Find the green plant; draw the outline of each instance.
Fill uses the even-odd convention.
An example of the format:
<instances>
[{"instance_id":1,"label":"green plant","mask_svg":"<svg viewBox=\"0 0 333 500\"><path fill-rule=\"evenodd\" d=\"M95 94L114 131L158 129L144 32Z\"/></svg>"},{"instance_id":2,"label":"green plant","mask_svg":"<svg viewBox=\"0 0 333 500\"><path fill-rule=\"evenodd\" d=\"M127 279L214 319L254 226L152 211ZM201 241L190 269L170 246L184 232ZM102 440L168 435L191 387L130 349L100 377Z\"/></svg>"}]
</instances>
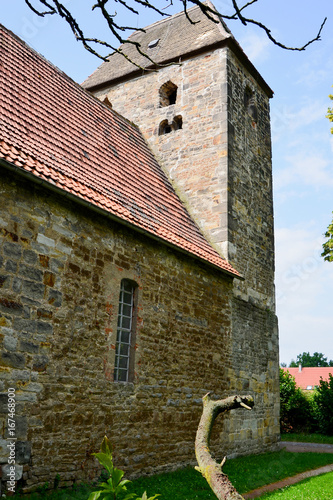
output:
<instances>
[{"instance_id":1,"label":"green plant","mask_svg":"<svg viewBox=\"0 0 333 500\"><path fill-rule=\"evenodd\" d=\"M314 402L316 406L316 414L319 430L322 433L328 435L333 435L333 375L329 373L329 380L327 381L321 378L320 383L314 395Z\"/></svg>"},{"instance_id":2,"label":"green plant","mask_svg":"<svg viewBox=\"0 0 333 500\"><path fill-rule=\"evenodd\" d=\"M315 424L315 413L312 399L309 399L296 384L294 377L291 376L289 372L280 369L280 422L281 432L287 433L290 432L311 431Z\"/></svg>"},{"instance_id":3,"label":"green plant","mask_svg":"<svg viewBox=\"0 0 333 500\"><path fill-rule=\"evenodd\" d=\"M107 480L99 484L99 490L92 492L89 496L88 500L96 500L100 498L104 500L116 500L121 496L123 500L128 500L133 499L137 500L140 498L134 493L130 493L126 494L127 488L127 484L131 482L130 480L123 479L124 473L123 471L114 467L112 456L112 447L110 442L105 435L101 445L101 449L99 453L93 453L101 464L105 469L107 473ZM145 490L140 500L155 500L159 495L148 498Z\"/></svg>"},{"instance_id":4,"label":"green plant","mask_svg":"<svg viewBox=\"0 0 333 500\"><path fill-rule=\"evenodd\" d=\"M60 481L60 475L58 474L56 474L54 481L54 489L56 490L58 488Z\"/></svg>"}]
</instances>

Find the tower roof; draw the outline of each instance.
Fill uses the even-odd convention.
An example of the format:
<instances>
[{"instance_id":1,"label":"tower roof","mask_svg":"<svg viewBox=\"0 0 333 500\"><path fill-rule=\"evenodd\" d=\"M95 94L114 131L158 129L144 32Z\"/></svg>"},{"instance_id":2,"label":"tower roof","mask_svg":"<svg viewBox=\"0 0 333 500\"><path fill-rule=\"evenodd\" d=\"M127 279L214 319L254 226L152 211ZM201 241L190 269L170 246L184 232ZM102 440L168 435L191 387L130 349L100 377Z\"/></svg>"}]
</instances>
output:
<instances>
[{"instance_id":1,"label":"tower roof","mask_svg":"<svg viewBox=\"0 0 333 500\"><path fill-rule=\"evenodd\" d=\"M130 78L147 70L156 68L156 65L161 65L173 62L177 62L200 53L219 47L228 46L232 49L261 85L268 95L272 98L273 92L247 57L223 21L219 19L217 23L209 19L202 11L198 5L187 10L188 16L194 24L189 21L184 11L161 20L144 28L144 31L136 31L129 36L128 42L121 45L119 49L126 57L117 52L113 53L106 62L102 63L95 72L82 83L83 87L90 90L104 87L109 83ZM135 43L140 45L141 54L137 51ZM215 7L209 2L210 7Z\"/></svg>"},{"instance_id":2,"label":"tower roof","mask_svg":"<svg viewBox=\"0 0 333 500\"><path fill-rule=\"evenodd\" d=\"M233 276L239 276L238 272L212 248L191 218L148 146L137 127L95 98L7 30L0 25L0 55L2 63L0 67L0 164L44 186L83 204L91 209L98 210L115 220L170 246L208 263Z\"/></svg>"}]
</instances>

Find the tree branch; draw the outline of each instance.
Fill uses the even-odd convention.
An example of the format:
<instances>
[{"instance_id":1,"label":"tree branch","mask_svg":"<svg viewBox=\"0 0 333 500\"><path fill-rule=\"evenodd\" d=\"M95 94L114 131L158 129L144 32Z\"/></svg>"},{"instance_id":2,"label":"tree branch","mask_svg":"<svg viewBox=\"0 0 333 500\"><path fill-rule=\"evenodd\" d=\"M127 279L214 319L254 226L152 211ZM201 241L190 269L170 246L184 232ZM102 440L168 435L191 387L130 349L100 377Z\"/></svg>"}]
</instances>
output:
<instances>
[{"instance_id":1,"label":"tree branch","mask_svg":"<svg viewBox=\"0 0 333 500\"><path fill-rule=\"evenodd\" d=\"M232 4L234 11L230 16L225 13L216 11L211 5L201 0L178 0L182 6L186 17L191 24L198 22L192 20L188 11L189 7L195 5L199 7L204 15L210 20L215 23L224 20L238 20L244 25L252 24L263 30L272 43L286 50L299 51L303 51L311 44L320 40L322 31L327 19L325 18L316 36L300 47L291 47L284 44L279 41L271 34L271 30L261 22L254 19L248 18L244 15L244 11L259 0L248 0L245 4L241 6L238 0L232 0ZM85 49L103 60L107 60L111 54L103 55L100 51L93 47L93 45L107 48L114 52L121 54L136 66L142 68L125 54L125 52L107 41L100 40L96 37L87 37L71 13L60 0L35 0L36 4L42 6L47 7L48 10L40 10L32 5L32 0L25 0L26 5L37 15L41 17L56 14L65 19L77 40L82 43ZM154 64L154 61L141 49L140 44L131 40L123 38L121 34L127 30L138 31L144 31L144 28L138 28L117 24L115 20L117 13L112 14L108 9L108 5L114 6L117 2L133 14L139 15L139 10L128 3L128 0L97 0L98 2L92 5L92 10L100 9L102 16L106 21L111 32L120 44L133 44L140 55L143 55L149 61ZM133 0L133 3L147 8L154 11L164 17L170 15L165 12L166 7L162 8L158 6L160 0ZM169 5L173 5L173 0L171 0Z\"/></svg>"},{"instance_id":2,"label":"tree branch","mask_svg":"<svg viewBox=\"0 0 333 500\"><path fill-rule=\"evenodd\" d=\"M226 459L225 457L220 465L212 457L209 448L210 435L216 418L219 414L241 407L251 410L254 404L252 396L234 396L221 400L215 401L210 398L209 392L203 398L203 412L199 424L196 436L195 445L195 451L197 460L199 467L195 467L205 478L213 491L219 500L244 500L242 496L234 488L227 475L223 473L222 468Z\"/></svg>"}]
</instances>

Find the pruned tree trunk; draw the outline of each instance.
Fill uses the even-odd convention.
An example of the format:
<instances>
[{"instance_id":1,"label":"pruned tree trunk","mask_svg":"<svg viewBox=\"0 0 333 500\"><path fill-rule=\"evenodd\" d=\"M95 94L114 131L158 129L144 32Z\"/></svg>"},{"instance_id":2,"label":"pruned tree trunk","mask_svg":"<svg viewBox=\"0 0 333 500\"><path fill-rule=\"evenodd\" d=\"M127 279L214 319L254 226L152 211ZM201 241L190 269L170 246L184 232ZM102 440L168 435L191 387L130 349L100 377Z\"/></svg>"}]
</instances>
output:
<instances>
[{"instance_id":1,"label":"pruned tree trunk","mask_svg":"<svg viewBox=\"0 0 333 500\"><path fill-rule=\"evenodd\" d=\"M211 488L219 500L244 500L242 496L234 488L227 475L222 472L222 467L226 459L225 457L220 465L212 457L209 448L209 441L214 422L217 416L221 413L242 407L246 408L250 410L254 404L252 396L234 396L221 400L215 401L210 398L209 392L203 398L203 411L198 428L196 436L195 447L196 456L199 467L195 467L206 479Z\"/></svg>"}]
</instances>

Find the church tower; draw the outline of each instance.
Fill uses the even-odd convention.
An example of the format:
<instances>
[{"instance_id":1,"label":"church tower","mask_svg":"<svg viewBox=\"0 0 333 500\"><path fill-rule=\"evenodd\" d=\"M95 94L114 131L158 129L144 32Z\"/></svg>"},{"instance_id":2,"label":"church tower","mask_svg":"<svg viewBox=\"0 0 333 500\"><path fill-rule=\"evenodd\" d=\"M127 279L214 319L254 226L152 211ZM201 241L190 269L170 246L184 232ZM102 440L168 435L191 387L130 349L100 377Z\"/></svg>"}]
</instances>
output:
<instances>
[{"instance_id":1,"label":"church tower","mask_svg":"<svg viewBox=\"0 0 333 500\"><path fill-rule=\"evenodd\" d=\"M84 82L83 86L104 102L110 102L115 110L139 126L158 160L175 186L177 193L208 240L243 276L243 281L235 280L232 310L232 369L228 372L229 396L235 392L255 394L256 422L265 420L265 431L253 421L236 416L233 420L246 438L259 439L266 446L273 446L279 433L278 333L274 294L274 240L269 100L273 93L222 21L215 23L205 17L197 6L187 11L194 24L190 23L183 12L155 23L145 28L145 32L135 32L130 39L141 44L142 49L156 64L137 53L134 45L127 44L122 50L138 65L136 67L119 54L115 54Z\"/></svg>"}]
</instances>

